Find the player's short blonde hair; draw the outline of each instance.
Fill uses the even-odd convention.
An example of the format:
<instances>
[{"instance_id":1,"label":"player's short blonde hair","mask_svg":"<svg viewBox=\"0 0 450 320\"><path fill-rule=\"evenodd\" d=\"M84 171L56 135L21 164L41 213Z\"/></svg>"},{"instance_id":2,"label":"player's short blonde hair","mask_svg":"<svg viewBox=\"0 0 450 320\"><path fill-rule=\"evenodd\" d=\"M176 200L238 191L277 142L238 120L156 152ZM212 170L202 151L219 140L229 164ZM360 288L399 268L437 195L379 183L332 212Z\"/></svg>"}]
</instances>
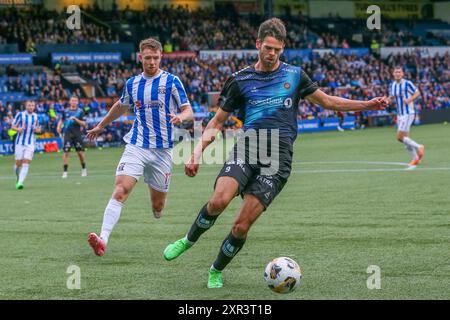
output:
<instances>
[{"instance_id":1,"label":"player's short blonde hair","mask_svg":"<svg viewBox=\"0 0 450 320\"><path fill-rule=\"evenodd\" d=\"M161 52L162 52L162 46L160 42L155 39L151 38L147 38L147 39L142 40L139 45L140 52L141 52L145 49L158 50Z\"/></svg>"}]
</instances>

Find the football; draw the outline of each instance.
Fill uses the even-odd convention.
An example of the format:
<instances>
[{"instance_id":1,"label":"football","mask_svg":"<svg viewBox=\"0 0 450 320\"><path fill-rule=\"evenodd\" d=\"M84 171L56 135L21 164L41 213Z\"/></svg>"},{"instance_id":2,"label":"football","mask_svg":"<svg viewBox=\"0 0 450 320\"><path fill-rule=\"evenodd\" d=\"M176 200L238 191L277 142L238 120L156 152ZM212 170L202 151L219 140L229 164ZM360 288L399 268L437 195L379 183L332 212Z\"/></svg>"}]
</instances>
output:
<instances>
[{"instance_id":1,"label":"football","mask_svg":"<svg viewBox=\"0 0 450 320\"><path fill-rule=\"evenodd\" d=\"M277 293L283 293L283 294L292 292L299 286L302 276L301 270L297 262L290 258L286 257L281 257L274 259L268 263L265 269L264 276L265 281L271 290Z\"/></svg>"}]
</instances>

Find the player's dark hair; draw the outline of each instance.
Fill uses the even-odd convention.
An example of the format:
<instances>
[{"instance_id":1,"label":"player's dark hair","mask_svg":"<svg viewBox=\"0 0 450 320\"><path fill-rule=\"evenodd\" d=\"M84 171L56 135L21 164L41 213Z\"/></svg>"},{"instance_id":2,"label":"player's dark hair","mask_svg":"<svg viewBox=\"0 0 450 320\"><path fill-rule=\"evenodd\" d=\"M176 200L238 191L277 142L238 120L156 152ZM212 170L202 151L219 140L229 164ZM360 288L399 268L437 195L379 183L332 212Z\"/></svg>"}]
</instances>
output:
<instances>
[{"instance_id":1,"label":"player's dark hair","mask_svg":"<svg viewBox=\"0 0 450 320\"><path fill-rule=\"evenodd\" d=\"M258 37L262 42L266 37L270 36L273 37L278 40L284 42L286 41L286 29L284 24L283 21L278 18L272 18L263 22L260 26L258 32Z\"/></svg>"},{"instance_id":2,"label":"player's dark hair","mask_svg":"<svg viewBox=\"0 0 450 320\"><path fill-rule=\"evenodd\" d=\"M404 71L403 66L399 65L395 65L393 70L395 70L399 69L403 71Z\"/></svg>"},{"instance_id":3,"label":"player's dark hair","mask_svg":"<svg viewBox=\"0 0 450 320\"><path fill-rule=\"evenodd\" d=\"M162 52L162 44L158 41L152 38L149 38L142 40L139 45L140 51L141 53L144 49L148 48L152 50L160 50L158 51Z\"/></svg>"}]
</instances>

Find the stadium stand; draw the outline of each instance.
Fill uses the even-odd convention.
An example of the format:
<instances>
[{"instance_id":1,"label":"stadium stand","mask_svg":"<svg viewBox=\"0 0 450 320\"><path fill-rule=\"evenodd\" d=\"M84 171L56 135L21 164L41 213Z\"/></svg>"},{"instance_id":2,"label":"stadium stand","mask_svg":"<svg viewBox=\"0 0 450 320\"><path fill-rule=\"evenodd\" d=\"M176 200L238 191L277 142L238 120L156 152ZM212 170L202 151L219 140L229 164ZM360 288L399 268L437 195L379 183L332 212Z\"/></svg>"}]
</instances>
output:
<instances>
[{"instance_id":1,"label":"stadium stand","mask_svg":"<svg viewBox=\"0 0 450 320\"><path fill-rule=\"evenodd\" d=\"M34 53L36 44L119 44L123 41L132 41L137 49L138 40L149 35L161 39L166 54L188 51L195 53L189 56L167 57L162 60L162 68L179 75L185 85L197 119L207 121L216 108L207 96L212 92L218 92L229 75L254 62L256 57L250 54L241 57L231 56L224 58L200 58L198 50L254 49L256 27L265 17L254 14L241 16L231 7L225 10L200 9L192 12L183 7L164 7L157 9L153 8L142 11L122 10L102 11L95 7L86 9L86 23L83 29L74 33L65 28L65 20L58 18L55 12L36 7L25 9L9 8L0 10L0 44L17 44L20 52ZM106 114L111 102L120 96L125 82L130 76L141 72L135 57L125 57L119 62L85 63L72 64L68 61L40 61L31 65L9 65L6 69L0 65L0 104L1 138L7 140L12 119L25 99L37 100L37 111L46 135L56 135L56 124L71 95L79 95L88 118L89 125L93 125L96 119ZM366 99L387 93L387 85L392 79L391 73L393 65L405 66L406 76L416 82L421 91L421 98L416 105L418 109L444 109L450 107L449 97L450 87L450 55L432 56L418 52L393 54L381 59L378 50L361 55L342 52L327 52L321 53L314 52L309 59L286 57L285 61L302 66L309 75L326 91L354 99ZM369 48L374 40L382 46L434 46L450 44L448 37L436 31L450 29L447 23L437 20L418 21L408 20L385 21L385 31L368 33L361 26L360 20L335 17L312 19L301 14L288 14L283 17L289 31L286 48L305 49L347 49L363 47ZM335 117L334 113L302 101L299 105L299 119L311 119ZM130 121L116 122L100 140L117 143L130 126ZM81 78L80 84L70 81L68 75ZM367 118L371 113L357 114L358 119ZM86 90L81 84L83 80L92 90ZM236 121L231 121L229 127L235 127Z\"/></svg>"}]
</instances>

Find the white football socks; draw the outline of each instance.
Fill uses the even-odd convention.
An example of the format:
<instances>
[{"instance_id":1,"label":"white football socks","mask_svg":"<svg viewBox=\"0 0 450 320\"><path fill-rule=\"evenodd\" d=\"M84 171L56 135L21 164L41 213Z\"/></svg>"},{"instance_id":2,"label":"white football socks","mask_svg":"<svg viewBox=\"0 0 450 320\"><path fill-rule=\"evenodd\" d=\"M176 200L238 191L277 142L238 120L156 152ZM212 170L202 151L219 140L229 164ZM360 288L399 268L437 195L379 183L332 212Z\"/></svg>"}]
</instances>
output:
<instances>
[{"instance_id":1,"label":"white football socks","mask_svg":"<svg viewBox=\"0 0 450 320\"><path fill-rule=\"evenodd\" d=\"M408 152L411 156L412 160L414 160L418 158L417 150L414 148L410 146L406 145L405 146L405 147Z\"/></svg>"},{"instance_id":2,"label":"white football socks","mask_svg":"<svg viewBox=\"0 0 450 320\"><path fill-rule=\"evenodd\" d=\"M22 166L21 171L20 169L19 179L18 183L23 184L25 180L29 169L29 164L27 163L23 163Z\"/></svg>"},{"instance_id":3,"label":"white football socks","mask_svg":"<svg viewBox=\"0 0 450 320\"><path fill-rule=\"evenodd\" d=\"M409 146L417 150L420 148L420 145L416 142L408 137L404 137L403 139L403 143L407 146Z\"/></svg>"},{"instance_id":4,"label":"white football socks","mask_svg":"<svg viewBox=\"0 0 450 320\"><path fill-rule=\"evenodd\" d=\"M120 217L122 206L123 208L123 203L120 202L112 198L108 203L107 207L105 208L103 221L102 228L100 236L105 242L105 245L108 241L108 239L114 227L118 221Z\"/></svg>"}]
</instances>

